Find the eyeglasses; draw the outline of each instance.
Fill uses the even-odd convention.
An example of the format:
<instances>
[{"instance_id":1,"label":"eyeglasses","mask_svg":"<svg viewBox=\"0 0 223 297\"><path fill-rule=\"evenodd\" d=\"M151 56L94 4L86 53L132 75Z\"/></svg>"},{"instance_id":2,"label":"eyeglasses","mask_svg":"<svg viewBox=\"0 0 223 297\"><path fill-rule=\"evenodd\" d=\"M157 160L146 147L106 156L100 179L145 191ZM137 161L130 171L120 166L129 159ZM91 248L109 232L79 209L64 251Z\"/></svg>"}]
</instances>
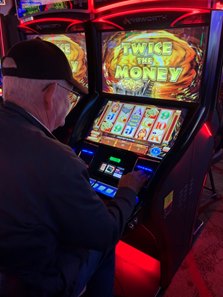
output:
<instances>
[{"instance_id":1,"label":"eyeglasses","mask_svg":"<svg viewBox=\"0 0 223 297\"><path fill-rule=\"evenodd\" d=\"M77 92L73 90L71 90L66 87L65 87L59 83L57 83L55 84L62 88L66 90L67 92L67 97L70 103L70 107L69 108L68 113L75 107L78 102L80 98L80 94ZM44 91L48 88L50 84L47 85L41 90Z\"/></svg>"},{"instance_id":2,"label":"eyeglasses","mask_svg":"<svg viewBox=\"0 0 223 297\"><path fill-rule=\"evenodd\" d=\"M59 83L55 83L67 91L72 93L76 95L76 97L80 97L80 93L76 92L78 91L67 89L69 88L65 87Z\"/></svg>"},{"instance_id":3,"label":"eyeglasses","mask_svg":"<svg viewBox=\"0 0 223 297\"><path fill-rule=\"evenodd\" d=\"M68 92L68 96L67 96L69 100L71 105L71 109L77 104L80 98L80 94L77 92L73 90L71 90L66 87L65 87L59 83L56 83L58 86L64 89Z\"/></svg>"}]
</instances>

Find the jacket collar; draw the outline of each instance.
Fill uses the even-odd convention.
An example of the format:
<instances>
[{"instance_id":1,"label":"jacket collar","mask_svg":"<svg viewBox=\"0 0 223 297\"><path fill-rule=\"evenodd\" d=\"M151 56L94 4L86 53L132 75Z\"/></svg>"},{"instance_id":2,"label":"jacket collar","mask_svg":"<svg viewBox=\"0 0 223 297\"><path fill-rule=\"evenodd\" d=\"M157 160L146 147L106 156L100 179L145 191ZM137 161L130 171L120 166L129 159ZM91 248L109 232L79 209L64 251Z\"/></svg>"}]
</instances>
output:
<instances>
[{"instance_id":1,"label":"jacket collar","mask_svg":"<svg viewBox=\"0 0 223 297\"><path fill-rule=\"evenodd\" d=\"M35 126L40 129L48 136L55 139L57 138L42 124L42 123L31 114L26 111L21 107L11 102L7 101L6 101L2 103L3 107L21 115L24 118Z\"/></svg>"}]
</instances>

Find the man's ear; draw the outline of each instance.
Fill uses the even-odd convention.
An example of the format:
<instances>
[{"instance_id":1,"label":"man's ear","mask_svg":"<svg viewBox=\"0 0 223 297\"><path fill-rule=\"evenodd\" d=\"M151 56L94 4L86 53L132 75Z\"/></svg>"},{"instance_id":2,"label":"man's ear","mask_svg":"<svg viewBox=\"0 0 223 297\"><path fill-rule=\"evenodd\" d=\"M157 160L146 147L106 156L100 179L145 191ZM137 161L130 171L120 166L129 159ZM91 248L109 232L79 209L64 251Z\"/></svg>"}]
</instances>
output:
<instances>
[{"instance_id":1,"label":"man's ear","mask_svg":"<svg viewBox=\"0 0 223 297\"><path fill-rule=\"evenodd\" d=\"M51 110L53 106L53 100L54 94L56 91L56 87L57 87L56 83L52 83L48 85L44 92L44 105L46 110Z\"/></svg>"}]
</instances>

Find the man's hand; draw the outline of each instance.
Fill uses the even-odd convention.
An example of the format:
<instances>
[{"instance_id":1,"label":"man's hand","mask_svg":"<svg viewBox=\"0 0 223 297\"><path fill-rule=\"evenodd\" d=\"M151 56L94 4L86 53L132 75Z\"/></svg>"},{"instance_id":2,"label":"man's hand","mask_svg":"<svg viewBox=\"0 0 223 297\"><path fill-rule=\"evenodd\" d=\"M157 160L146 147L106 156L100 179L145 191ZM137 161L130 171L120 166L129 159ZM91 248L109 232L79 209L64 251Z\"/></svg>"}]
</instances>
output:
<instances>
[{"instance_id":1,"label":"man's hand","mask_svg":"<svg viewBox=\"0 0 223 297\"><path fill-rule=\"evenodd\" d=\"M142 171L132 171L123 176L122 177L119 182L118 187L127 187L131 189L138 194L138 193L148 180L148 176Z\"/></svg>"}]
</instances>

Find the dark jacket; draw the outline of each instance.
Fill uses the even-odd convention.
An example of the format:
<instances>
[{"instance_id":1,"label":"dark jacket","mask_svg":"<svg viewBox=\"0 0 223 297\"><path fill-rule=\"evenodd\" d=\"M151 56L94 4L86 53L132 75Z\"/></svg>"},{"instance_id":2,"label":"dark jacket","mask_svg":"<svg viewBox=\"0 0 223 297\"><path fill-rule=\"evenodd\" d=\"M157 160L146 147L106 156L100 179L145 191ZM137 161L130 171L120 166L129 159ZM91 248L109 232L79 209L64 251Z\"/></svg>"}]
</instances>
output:
<instances>
[{"instance_id":1,"label":"dark jacket","mask_svg":"<svg viewBox=\"0 0 223 297\"><path fill-rule=\"evenodd\" d=\"M106 206L90 186L88 172L84 163L77 156L70 147L61 143L33 117L21 108L8 102L0 106L0 270L15 271L28 283L45 292L49 292L49 296L53 295L53 291L68 288L75 282L75 278L78 273L79 267L86 256L89 249L104 251L116 244L122 233L127 220L134 207L135 199L135 193L127 188L119 189L114 200Z\"/></svg>"}]
</instances>

